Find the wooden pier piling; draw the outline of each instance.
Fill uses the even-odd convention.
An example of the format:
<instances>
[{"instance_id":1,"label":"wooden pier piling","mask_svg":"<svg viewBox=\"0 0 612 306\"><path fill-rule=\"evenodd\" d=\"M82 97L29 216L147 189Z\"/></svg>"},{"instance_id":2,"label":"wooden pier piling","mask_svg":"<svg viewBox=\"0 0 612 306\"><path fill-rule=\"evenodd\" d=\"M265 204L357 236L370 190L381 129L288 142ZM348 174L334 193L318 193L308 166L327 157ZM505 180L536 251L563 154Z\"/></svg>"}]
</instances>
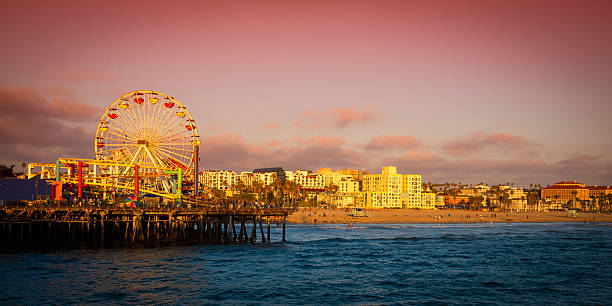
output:
<instances>
[{"instance_id":1,"label":"wooden pier piling","mask_svg":"<svg viewBox=\"0 0 612 306\"><path fill-rule=\"evenodd\" d=\"M191 243L209 244L257 242L258 227L262 242L271 242L270 222L283 222L282 241L285 241L285 228L286 216L291 212L286 210L212 209L205 208L193 209L114 209L67 207L29 207L0 207L0 250L20 250L82 248L147 247L183 243ZM267 232L264 231L263 222L267 222ZM239 221L240 229L235 228Z\"/></svg>"}]
</instances>

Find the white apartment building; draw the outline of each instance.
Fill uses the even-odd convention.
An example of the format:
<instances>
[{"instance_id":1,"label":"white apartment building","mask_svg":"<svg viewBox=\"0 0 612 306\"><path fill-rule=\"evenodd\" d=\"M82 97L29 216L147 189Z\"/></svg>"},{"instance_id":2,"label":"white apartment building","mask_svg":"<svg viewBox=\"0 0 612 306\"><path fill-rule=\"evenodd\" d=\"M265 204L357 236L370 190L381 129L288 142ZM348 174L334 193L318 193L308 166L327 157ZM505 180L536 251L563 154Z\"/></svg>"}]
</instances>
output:
<instances>
[{"instance_id":1,"label":"white apartment building","mask_svg":"<svg viewBox=\"0 0 612 306\"><path fill-rule=\"evenodd\" d=\"M325 187L325 178L323 175L311 173L310 171L304 170L296 170L293 179L296 183L300 185L302 189L313 190L323 190Z\"/></svg>"},{"instance_id":2,"label":"white apartment building","mask_svg":"<svg viewBox=\"0 0 612 306\"><path fill-rule=\"evenodd\" d=\"M239 180L246 186L253 186L254 181L259 181L265 186L272 184L276 179L276 173L270 172L266 172L256 173L249 171L242 171L239 176Z\"/></svg>"},{"instance_id":3,"label":"white apartment building","mask_svg":"<svg viewBox=\"0 0 612 306\"><path fill-rule=\"evenodd\" d=\"M238 179L238 175L234 171L218 170L207 170L200 173L199 178L199 182L204 186L208 188L214 188L222 190L227 190L237 183Z\"/></svg>"}]
</instances>

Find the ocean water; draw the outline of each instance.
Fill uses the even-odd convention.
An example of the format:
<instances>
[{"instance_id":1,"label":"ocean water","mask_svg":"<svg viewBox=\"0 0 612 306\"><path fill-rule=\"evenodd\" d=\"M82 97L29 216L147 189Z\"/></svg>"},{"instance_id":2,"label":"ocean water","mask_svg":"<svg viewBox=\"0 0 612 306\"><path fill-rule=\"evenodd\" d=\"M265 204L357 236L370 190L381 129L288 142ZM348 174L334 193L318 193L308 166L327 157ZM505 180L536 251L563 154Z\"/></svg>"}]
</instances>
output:
<instances>
[{"instance_id":1,"label":"ocean water","mask_svg":"<svg viewBox=\"0 0 612 306\"><path fill-rule=\"evenodd\" d=\"M480 225L356 225L351 228L345 225L288 225L286 243L214 245L198 245L142 249L79 250L27 253L0 254L0 304L80 304L93 303L250 304L546 304L611 304L612 297L612 224L484 224ZM280 228L273 228L272 239L280 240Z\"/></svg>"}]
</instances>

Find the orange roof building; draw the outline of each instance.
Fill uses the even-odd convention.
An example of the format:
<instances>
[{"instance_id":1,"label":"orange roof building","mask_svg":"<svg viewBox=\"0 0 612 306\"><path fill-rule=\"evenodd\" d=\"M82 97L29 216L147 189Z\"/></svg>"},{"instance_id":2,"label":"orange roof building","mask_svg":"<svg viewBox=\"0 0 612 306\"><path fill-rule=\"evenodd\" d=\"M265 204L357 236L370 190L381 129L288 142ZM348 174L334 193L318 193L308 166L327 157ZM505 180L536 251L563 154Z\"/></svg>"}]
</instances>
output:
<instances>
[{"instance_id":1,"label":"orange roof building","mask_svg":"<svg viewBox=\"0 0 612 306\"><path fill-rule=\"evenodd\" d=\"M563 181L555 183L556 184L541 189L541 198L545 200L553 201L558 202L566 202L571 200L575 197L581 200L585 200L589 199L590 193L590 189L583 184L573 181Z\"/></svg>"},{"instance_id":2,"label":"orange roof building","mask_svg":"<svg viewBox=\"0 0 612 306\"><path fill-rule=\"evenodd\" d=\"M596 186L586 186L589 190L589 195L591 198L595 198L604 197L607 195L612 194L612 187L610 186L600 186L594 185Z\"/></svg>"}]
</instances>

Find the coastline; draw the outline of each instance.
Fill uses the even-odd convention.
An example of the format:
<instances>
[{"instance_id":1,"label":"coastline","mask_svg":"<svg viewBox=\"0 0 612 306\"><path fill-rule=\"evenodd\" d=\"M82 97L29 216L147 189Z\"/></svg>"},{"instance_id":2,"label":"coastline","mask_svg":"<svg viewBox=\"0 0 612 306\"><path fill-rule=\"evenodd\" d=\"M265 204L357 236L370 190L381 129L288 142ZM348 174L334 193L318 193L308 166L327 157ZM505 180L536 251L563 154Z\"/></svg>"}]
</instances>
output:
<instances>
[{"instance_id":1,"label":"coastline","mask_svg":"<svg viewBox=\"0 0 612 306\"><path fill-rule=\"evenodd\" d=\"M470 224L481 223L555 223L559 222L582 223L612 223L612 213L577 212L575 217L570 217L567 212L504 212L474 211L447 209L443 210L422 210L400 209L370 210L364 210L368 217L353 217L351 209L300 208L292 214L287 217L287 222L293 224L327 224L372 223L383 224L388 223L399 224L403 223L412 224L435 224L456 223Z\"/></svg>"}]
</instances>

